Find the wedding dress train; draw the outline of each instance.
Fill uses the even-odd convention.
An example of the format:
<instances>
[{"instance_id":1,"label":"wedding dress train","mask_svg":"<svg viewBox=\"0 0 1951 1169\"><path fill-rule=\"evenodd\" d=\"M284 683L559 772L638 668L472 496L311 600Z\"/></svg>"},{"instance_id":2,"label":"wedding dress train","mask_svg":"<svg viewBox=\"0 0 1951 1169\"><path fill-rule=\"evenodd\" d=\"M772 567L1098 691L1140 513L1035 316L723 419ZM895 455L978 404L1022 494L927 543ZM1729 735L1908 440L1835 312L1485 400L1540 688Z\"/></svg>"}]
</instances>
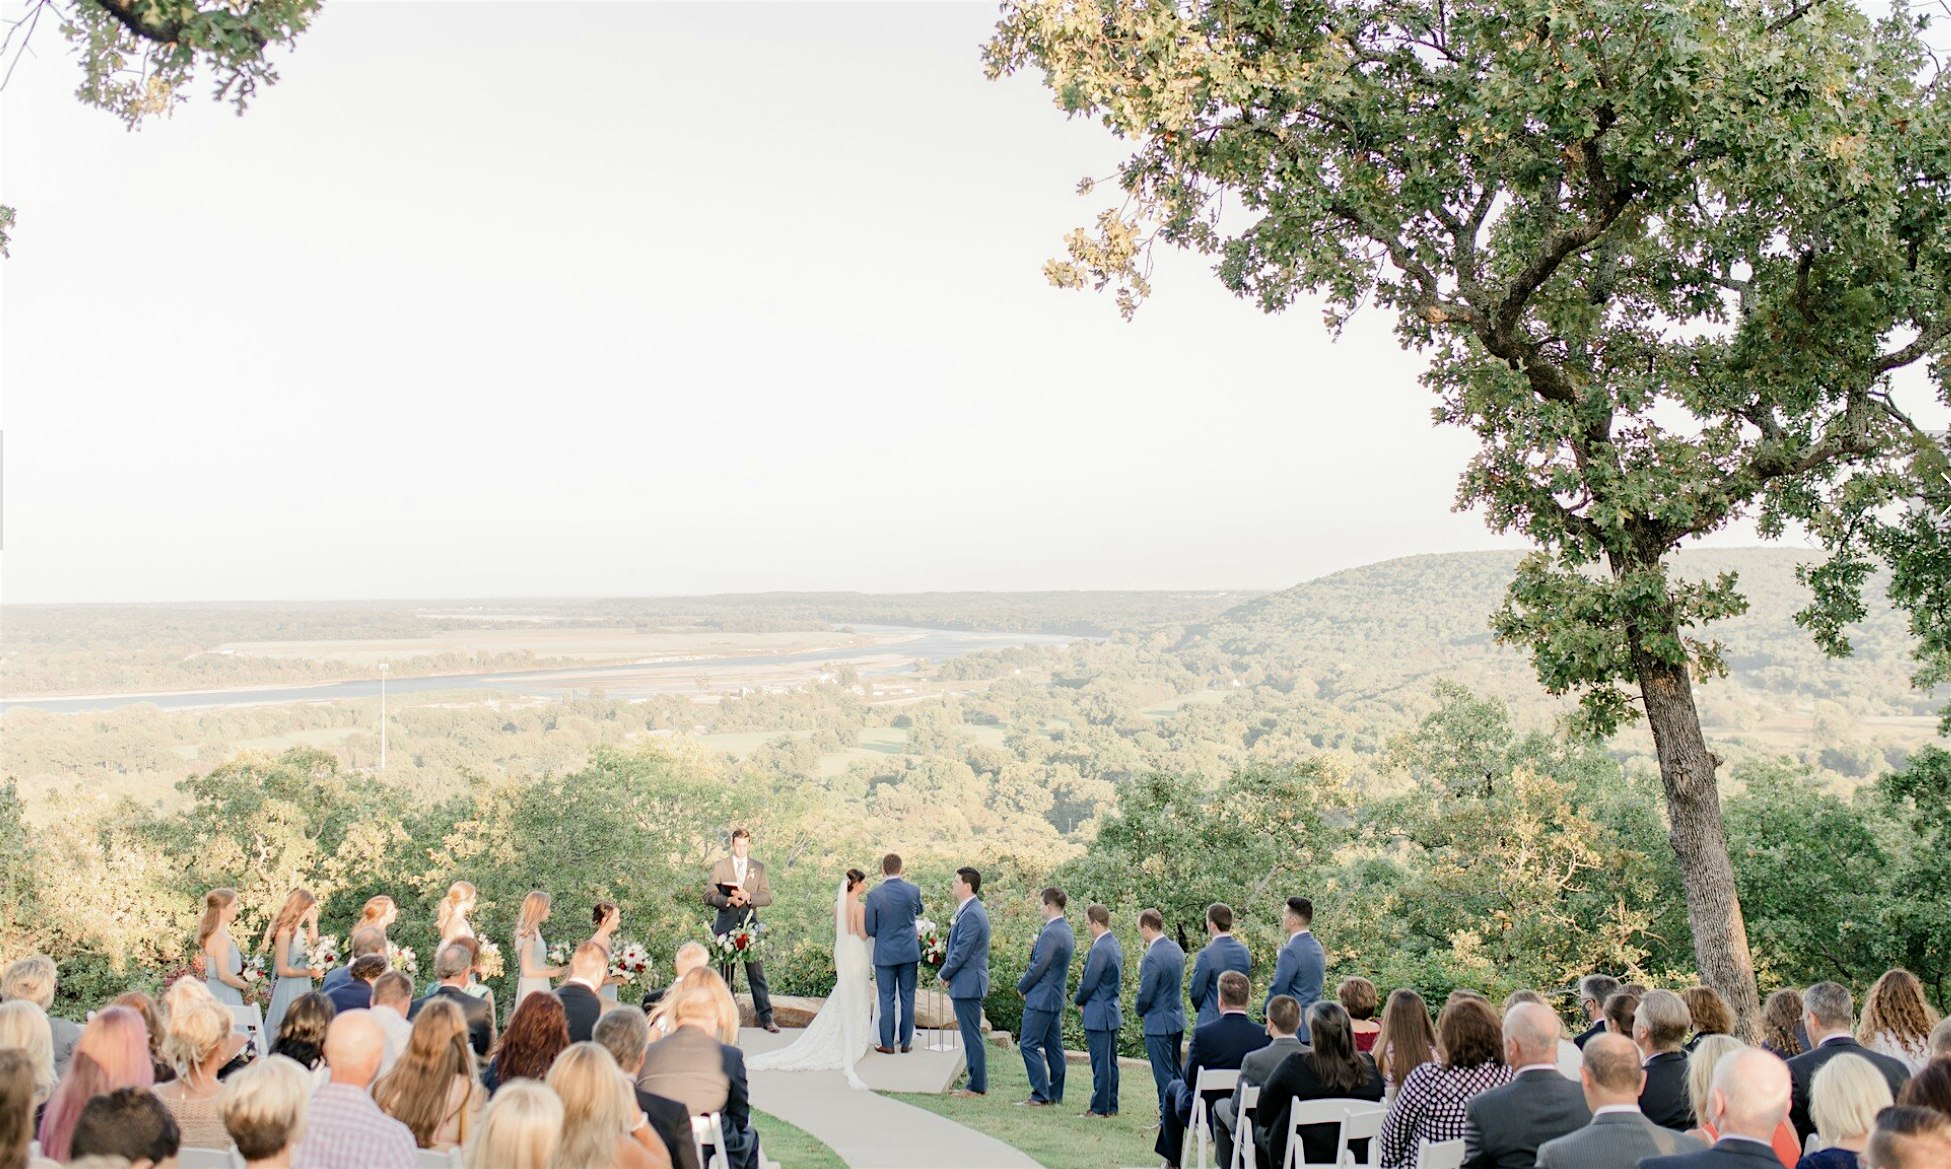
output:
<instances>
[{"instance_id":1,"label":"wedding dress train","mask_svg":"<svg viewBox=\"0 0 1951 1169\"><path fill-rule=\"evenodd\" d=\"M869 943L847 929L847 892L844 881L835 903L835 987L818 1014L797 1039L785 1048L747 1058L748 1070L793 1071L844 1070L849 1086L863 1091L868 1087L858 1076L854 1066L871 1045L872 1001L868 978L871 967Z\"/></svg>"}]
</instances>

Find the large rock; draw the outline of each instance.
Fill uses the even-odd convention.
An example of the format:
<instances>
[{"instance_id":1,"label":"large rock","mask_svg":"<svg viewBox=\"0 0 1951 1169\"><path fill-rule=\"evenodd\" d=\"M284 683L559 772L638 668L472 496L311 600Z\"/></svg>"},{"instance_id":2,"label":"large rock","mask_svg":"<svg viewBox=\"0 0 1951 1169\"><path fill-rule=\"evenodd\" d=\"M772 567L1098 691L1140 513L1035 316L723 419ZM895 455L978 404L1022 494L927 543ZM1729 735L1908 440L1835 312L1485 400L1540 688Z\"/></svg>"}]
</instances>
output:
<instances>
[{"instance_id":1,"label":"large rock","mask_svg":"<svg viewBox=\"0 0 1951 1169\"><path fill-rule=\"evenodd\" d=\"M957 1026L952 1002L945 993L937 990L917 990L915 1007L916 1027L924 1029L952 1029ZM809 1025L826 1001L822 998L779 995L772 995L771 999L775 1023L782 1028L802 1028ZM757 1018L750 994L742 993L735 996L740 1010L741 1026L757 1026ZM987 1033L991 1028L985 1014L981 1028Z\"/></svg>"}]
</instances>

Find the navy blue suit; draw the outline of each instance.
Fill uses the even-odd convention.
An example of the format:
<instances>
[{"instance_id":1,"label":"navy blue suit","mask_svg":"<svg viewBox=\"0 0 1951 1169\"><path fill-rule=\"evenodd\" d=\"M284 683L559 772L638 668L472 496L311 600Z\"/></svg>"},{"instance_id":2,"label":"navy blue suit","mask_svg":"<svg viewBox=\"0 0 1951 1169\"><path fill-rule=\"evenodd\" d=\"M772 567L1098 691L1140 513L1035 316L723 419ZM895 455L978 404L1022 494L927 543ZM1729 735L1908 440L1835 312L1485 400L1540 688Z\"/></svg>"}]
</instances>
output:
<instances>
[{"instance_id":1,"label":"navy blue suit","mask_svg":"<svg viewBox=\"0 0 1951 1169\"><path fill-rule=\"evenodd\" d=\"M1168 1091L1171 1107L1161 1119L1160 1134L1154 1150L1170 1164L1178 1166L1187 1126L1191 1118L1194 1089L1201 1069L1237 1070L1246 1056L1272 1042L1264 1026L1254 1022L1243 1011L1221 1015L1213 1022L1198 1027L1188 1048L1184 1079L1173 1082ZM1227 1098L1226 1093L1208 1093L1208 1111L1218 1101Z\"/></svg>"},{"instance_id":2,"label":"navy blue suit","mask_svg":"<svg viewBox=\"0 0 1951 1169\"><path fill-rule=\"evenodd\" d=\"M1217 983L1220 975L1228 971L1236 971L1250 978L1252 970L1252 958L1245 945L1230 935L1216 936L1199 951L1195 959L1188 994L1196 1014L1195 1030L1219 1019Z\"/></svg>"},{"instance_id":3,"label":"navy blue suit","mask_svg":"<svg viewBox=\"0 0 1951 1169\"><path fill-rule=\"evenodd\" d=\"M336 1013L370 1008L372 984L349 979L328 993L327 997L332 1003Z\"/></svg>"},{"instance_id":4,"label":"navy blue suit","mask_svg":"<svg viewBox=\"0 0 1951 1169\"><path fill-rule=\"evenodd\" d=\"M920 950L915 920L923 912L919 888L895 875L867 894L864 907L865 929L874 943L873 952L879 1013L879 1037L882 1048L895 1046L895 1007L897 992L899 996L900 1045L905 1048L912 1045L916 979Z\"/></svg>"},{"instance_id":5,"label":"navy blue suit","mask_svg":"<svg viewBox=\"0 0 1951 1169\"><path fill-rule=\"evenodd\" d=\"M1306 1009L1320 998L1325 974L1325 952L1311 932L1304 930L1292 936L1279 952L1275 970L1263 1007L1263 1014L1274 996L1287 995L1297 999L1302 1011L1302 1019L1296 1037L1305 1045L1309 1040L1306 1024Z\"/></svg>"},{"instance_id":6,"label":"navy blue suit","mask_svg":"<svg viewBox=\"0 0 1951 1169\"><path fill-rule=\"evenodd\" d=\"M1059 1104L1063 1100L1066 1066L1062 1038L1062 1018L1069 967L1075 950L1075 937L1066 919L1060 916L1047 921L1034 944L1029 966L1016 987L1024 999L1020 1046L1031 1088L1030 1100Z\"/></svg>"},{"instance_id":7,"label":"navy blue suit","mask_svg":"<svg viewBox=\"0 0 1951 1169\"><path fill-rule=\"evenodd\" d=\"M1123 1021L1120 1003L1123 959L1121 946L1116 937L1107 931L1093 940L1088 951L1075 1000L1081 1010L1093 1078L1090 1111L1103 1116L1114 1115L1118 1110L1119 1073L1116 1058L1116 1034Z\"/></svg>"},{"instance_id":8,"label":"navy blue suit","mask_svg":"<svg viewBox=\"0 0 1951 1169\"><path fill-rule=\"evenodd\" d=\"M989 955L990 923L982 902L973 896L954 917L947 943L947 953L939 975L947 985L964 1046L968 1070L968 1091L980 1094L987 1090L985 1045L981 1034L982 1004L990 989Z\"/></svg>"},{"instance_id":9,"label":"navy blue suit","mask_svg":"<svg viewBox=\"0 0 1951 1169\"><path fill-rule=\"evenodd\" d=\"M1141 1019L1146 1048L1155 1082L1160 1117L1166 1110L1166 1097L1169 1084L1182 1076L1180 1049L1186 1027L1186 1019L1181 995L1185 966L1185 953L1173 939L1161 935L1148 945L1141 960L1139 984L1133 1008Z\"/></svg>"}]
</instances>

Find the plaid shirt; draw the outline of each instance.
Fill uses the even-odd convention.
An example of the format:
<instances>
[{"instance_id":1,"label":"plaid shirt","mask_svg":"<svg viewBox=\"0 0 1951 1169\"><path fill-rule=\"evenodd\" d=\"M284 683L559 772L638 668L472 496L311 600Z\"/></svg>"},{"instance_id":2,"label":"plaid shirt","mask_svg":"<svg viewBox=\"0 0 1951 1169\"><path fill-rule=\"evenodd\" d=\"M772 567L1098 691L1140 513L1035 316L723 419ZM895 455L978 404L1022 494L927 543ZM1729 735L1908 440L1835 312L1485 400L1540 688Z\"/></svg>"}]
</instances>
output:
<instances>
[{"instance_id":1,"label":"plaid shirt","mask_svg":"<svg viewBox=\"0 0 1951 1169\"><path fill-rule=\"evenodd\" d=\"M1485 1064L1470 1068L1452 1068L1430 1061L1413 1069L1405 1078L1389 1108L1380 1136L1380 1163L1383 1169L1407 1169L1415 1164L1422 1142L1440 1142L1463 1139L1466 1135L1468 1102L1478 1094L1512 1081L1515 1071L1503 1063Z\"/></svg>"},{"instance_id":2,"label":"plaid shirt","mask_svg":"<svg viewBox=\"0 0 1951 1169\"><path fill-rule=\"evenodd\" d=\"M410 1129L382 1112L366 1091L344 1084L328 1083L316 1089L306 1115L302 1139L294 1151L291 1169L417 1169L417 1148Z\"/></svg>"}]
</instances>

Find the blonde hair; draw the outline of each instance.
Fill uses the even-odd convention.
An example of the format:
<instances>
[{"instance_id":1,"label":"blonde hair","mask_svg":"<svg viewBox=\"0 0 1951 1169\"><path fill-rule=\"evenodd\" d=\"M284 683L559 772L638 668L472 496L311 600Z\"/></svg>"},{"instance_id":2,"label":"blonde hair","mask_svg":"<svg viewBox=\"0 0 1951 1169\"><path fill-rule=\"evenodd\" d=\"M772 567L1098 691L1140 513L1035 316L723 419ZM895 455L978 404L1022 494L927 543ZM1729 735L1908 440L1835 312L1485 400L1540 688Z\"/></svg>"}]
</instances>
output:
<instances>
[{"instance_id":1,"label":"blonde hair","mask_svg":"<svg viewBox=\"0 0 1951 1169\"><path fill-rule=\"evenodd\" d=\"M467 1169L548 1169L554 1161L563 1136L564 1110L559 1096L547 1086L529 1078L517 1078L502 1085L488 1106L483 1121L467 1145L464 1160Z\"/></svg>"},{"instance_id":2,"label":"blonde hair","mask_svg":"<svg viewBox=\"0 0 1951 1169\"><path fill-rule=\"evenodd\" d=\"M201 1068L210 1055L221 1047L233 1028L233 1017L227 1009L212 1001L196 1002L171 1011L165 1026L161 1050L162 1058L182 1076L187 1078L191 1072Z\"/></svg>"},{"instance_id":3,"label":"blonde hair","mask_svg":"<svg viewBox=\"0 0 1951 1169\"><path fill-rule=\"evenodd\" d=\"M477 899L477 891L474 885L466 881L455 881L450 887L438 905L436 922L438 930L443 939L447 938L450 924L458 917L462 916L460 907L464 904L471 904Z\"/></svg>"},{"instance_id":4,"label":"blonde hair","mask_svg":"<svg viewBox=\"0 0 1951 1169\"><path fill-rule=\"evenodd\" d=\"M592 1041L573 1044L557 1056L544 1081L562 1101L563 1121L561 1140L549 1169L594 1169L614 1164L618 1143L632 1128L636 1105L633 1092L610 1052Z\"/></svg>"},{"instance_id":5,"label":"blonde hair","mask_svg":"<svg viewBox=\"0 0 1951 1169\"><path fill-rule=\"evenodd\" d=\"M730 1044L737 1043L740 1020L738 1008L721 976L714 970L691 971L682 981L690 983L680 994L672 1012L673 1023L680 1026L695 1021L707 1022L720 1042Z\"/></svg>"},{"instance_id":6,"label":"blonde hair","mask_svg":"<svg viewBox=\"0 0 1951 1169\"><path fill-rule=\"evenodd\" d=\"M467 1079L469 1098L476 1089L474 1060L465 1019L458 1005L443 999L430 999L416 1016L406 1046L391 1069L372 1086L371 1095L380 1109L412 1130L417 1147L428 1149L453 1111L447 1106L456 1076ZM465 1097L460 1106L465 1113L473 1101Z\"/></svg>"},{"instance_id":7,"label":"blonde hair","mask_svg":"<svg viewBox=\"0 0 1951 1169\"><path fill-rule=\"evenodd\" d=\"M289 929L295 932L305 913L318 902L316 898L307 888L297 887L290 892L278 912L267 925L261 944L267 951L273 946L278 935Z\"/></svg>"},{"instance_id":8,"label":"blonde hair","mask_svg":"<svg viewBox=\"0 0 1951 1169\"><path fill-rule=\"evenodd\" d=\"M1716 1064L1729 1053L1742 1050L1746 1045L1731 1036L1720 1034L1710 1034L1701 1037L1688 1057L1687 1072L1688 1095L1694 1115L1702 1124L1708 1118L1710 1096Z\"/></svg>"},{"instance_id":9,"label":"blonde hair","mask_svg":"<svg viewBox=\"0 0 1951 1169\"><path fill-rule=\"evenodd\" d=\"M33 1068L34 1103L39 1106L47 1101L57 1081L54 1067L51 1028L46 1014L34 1002L10 999L0 1005L0 1050L18 1050Z\"/></svg>"},{"instance_id":10,"label":"blonde hair","mask_svg":"<svg viewBox=\"0 0 1951 1169\"><path fill-rule=\"evenodd\" d=\"M552 896L546 892L537 890L529 892L524 899L520 910L515 937L518 944L524 939L538 932L542 918L552 906Z\"/></svg>"},{"instance_id":11,"label":"blonde hair","mask_svg":"<svg viewBox=\"0 0 1951 1169\"><path fill-rule=\"evenodd\" d=\"M215 1004L215 998L201 979L186 976L177 979L166 988L162 995L161 1006L167 1028L167 1020L175 1014L204 1003Z\"/></svg>"},{"instance_id":12,"label":"blonde hair","mask_svg":"<svg viewBox=\"0 0 1951 1169\"><path fill-rule=\"evenodd\" d=\"M43 954L34 954L11 963L0 977L0 997L9 1000L24 999L38 1006L44 1011L51 1005L58 980L58 970L52 959Z\"/></svg>"},{"instance_id":13,"label":"blonde hair","mask_svg":"<svg viewBox=\"0 0 1951 1169\"><path fill-rule=\"evenodd\" d=\"M226 1132L236 1146L237 1153L247 1162L264 1161L297 1144L301 1137L312 1091L311 1077L301 1065L287 1057L276 1055L237 1071L225 1081L219 1096L219 1107Z\"/></svg>"},{"instance_id":14,"label":"blonde hair","mask_svg":"<svg viewBox=\"0 0 1951 1169\"><path fill-rule=\"evenodd\" d=\"M197 941L200 950L218 929L222 911L237 900L236 892L226 886L210 890L206 895L204 911L198 926Z\"/></svg>"},{"instance_id":15,"label":"blonde hair","mask_svg":"<svg viewBox=\"0 0 1951 1169\"><path fill-rule=\"evenodd\" d=\"M1903 1047L1922 1051L1928 1046L1930 1034L1939 1020L1937 1013L1926 1000L1921 982L1907 969L1893 968L1878 978L1865 997L1857 1037L1862 1043L1869 1044L1881 1034L1895 1040Z\"/></svg>"},{"instance_id":16,"label":"blonde hair","mask_svg":"<svg viewBox=\"0 0 1951 1169\"><path fill-rule=\"evenodd\" d=\"M1817 1071L1810 1088L1810 1114L1822 1139L1830 1146L1869 1133L1876 1123L1877 1114L1894 1103L1887 1081L1875 1066L1861 1056L1845 1053L1830 1060Z\"/></svg>"}]
</instances>

